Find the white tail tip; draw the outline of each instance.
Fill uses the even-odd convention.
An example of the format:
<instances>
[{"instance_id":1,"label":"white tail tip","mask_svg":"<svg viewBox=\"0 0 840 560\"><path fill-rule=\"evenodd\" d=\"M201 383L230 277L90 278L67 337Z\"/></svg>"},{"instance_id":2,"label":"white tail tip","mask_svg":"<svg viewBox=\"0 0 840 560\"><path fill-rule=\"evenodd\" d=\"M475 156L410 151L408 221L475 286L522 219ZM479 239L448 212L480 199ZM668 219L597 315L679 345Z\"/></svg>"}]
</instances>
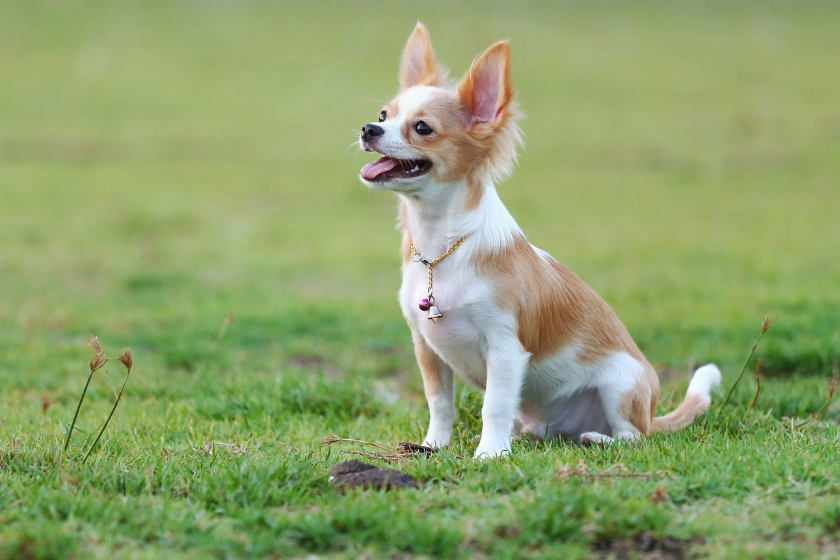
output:
<instances>
[{"instance_id":1,"label":"white tail tip","mask_svg":"<svg viewBox=\"0 0 840 560\"><path fill-rule=\"evenodd\" d=\"M687 394L697 394L710 399L712 389L719 385L721 381L721 373L718 367L713 364L707 364L696 370L690 382L687 392Z\"/></svg>"}]
</instances>

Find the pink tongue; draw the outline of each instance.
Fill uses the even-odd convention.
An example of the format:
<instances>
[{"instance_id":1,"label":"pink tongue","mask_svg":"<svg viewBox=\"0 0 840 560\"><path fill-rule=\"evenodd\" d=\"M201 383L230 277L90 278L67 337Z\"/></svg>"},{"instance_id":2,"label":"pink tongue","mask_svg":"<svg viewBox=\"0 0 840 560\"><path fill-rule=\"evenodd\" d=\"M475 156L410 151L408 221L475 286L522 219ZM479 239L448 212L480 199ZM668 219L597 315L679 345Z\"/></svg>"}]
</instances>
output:
<instances>
[{"instance_id":1,"label":"pink tongue","mask_svg":"<svg viewBox=\"0 0 840 560\"><path fill-rule=\"evenodd\" d=\"M398 164L398 160L386 156L363 166L360 173L366 179L373 179L381 174L391 170Z\"/></svg>"}]
</instances>

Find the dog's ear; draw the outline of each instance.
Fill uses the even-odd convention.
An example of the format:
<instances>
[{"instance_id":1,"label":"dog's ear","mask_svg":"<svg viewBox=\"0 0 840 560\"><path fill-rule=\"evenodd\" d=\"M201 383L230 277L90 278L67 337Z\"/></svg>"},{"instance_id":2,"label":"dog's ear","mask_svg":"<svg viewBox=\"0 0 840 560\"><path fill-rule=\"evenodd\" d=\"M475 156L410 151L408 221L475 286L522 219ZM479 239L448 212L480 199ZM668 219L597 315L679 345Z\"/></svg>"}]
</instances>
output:
<instances>
[{"instance_id":1,"label":"dog's ear","mask_svg":"<svg viewBox=\"0 0 840 560\"><path fill-rule=\"evenodd\" d=\"M423 24L418 22L407 43L403 53L401 62L400 79L401 88L404 90L417 85L438 86L441 79L441 74L435 60L434 53L428 32Z\"/></svg>"},{"instance_id":2,"label":"dog's ear","mask_svg":"<svg viewBox=\"0 0 840 560\"><path fill-rule=\"evenodd\" d=\"M504 122L508 115L513 97L513 91L510 81L510 53L508 41L501 41L491 46L474 61L468 72L457 87L457 93L467 113L467 129L472 129L474 125L486 123L494 128Z\"/></svg>"}]
</instances>

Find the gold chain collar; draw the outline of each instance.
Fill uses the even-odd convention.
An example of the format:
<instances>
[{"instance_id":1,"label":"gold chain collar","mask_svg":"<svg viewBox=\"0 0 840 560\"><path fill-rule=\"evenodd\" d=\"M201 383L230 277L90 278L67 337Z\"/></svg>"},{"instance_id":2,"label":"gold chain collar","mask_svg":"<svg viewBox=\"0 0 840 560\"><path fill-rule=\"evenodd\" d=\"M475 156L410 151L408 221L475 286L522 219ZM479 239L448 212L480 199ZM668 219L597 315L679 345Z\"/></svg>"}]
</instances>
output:
<instances>
[{"instance_id":1,"label":"gold chain collar","mask_svg":"<svg viewBox=\"0 0 840 560\"><path fill-rule=\"evenodd\" d=\"M415 246L409 233L409 241L412 254L410 259L414 262L418 262L427 266L429 271L428 278L428 297L421 300L419 304L420 311L429 311L428 318L436 323L437 318L442 317L442 314L434 304L435 300L433 294L433 270L435 266L457 249L468 236L466 235L457 240L448 250L436 259L432 261L425 259Z\"/></svg>"}]
</instances>

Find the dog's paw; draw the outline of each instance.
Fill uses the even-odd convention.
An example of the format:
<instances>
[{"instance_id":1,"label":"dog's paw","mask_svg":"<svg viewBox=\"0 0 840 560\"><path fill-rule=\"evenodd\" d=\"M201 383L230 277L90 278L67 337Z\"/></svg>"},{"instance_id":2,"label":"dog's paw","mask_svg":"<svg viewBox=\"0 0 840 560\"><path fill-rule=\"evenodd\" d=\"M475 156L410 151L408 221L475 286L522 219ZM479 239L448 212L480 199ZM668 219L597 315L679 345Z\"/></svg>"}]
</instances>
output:
<instances>
[{"instance_id":1,"label":"dog's paw","mask_svg":"<svg viewBox=\"0 0 840 560\"><path fill-rule=\"evenodd\" d=\"M474 458L480 460L491 459L501 457L510 453L510 442L494 442L486 444L484 439L482 439L474 454Z\"/></svg>"},{"instance_id":2,"label":"dog's paw","mask_svg":"<svg viewBox=\"0 0 840 560\"><path fill-rule=\"evenodd\" d=\"M451 437L452 427L451 425L445 425L442 423L431 423L422 444L424 446L434 448L441 448L449 446Z\"/></svg>"},{"instance_id":3,"label":"dog's paw","mask_svg":"<svg viewBox=\"0 0 840 560\"><path fill-rule=\"evenodd\" d=\"M607 443L612 439L602 434L595 432L587 432L580 435L580 445L587 447L597 445L602 446Z\"/></svg>"},{"instance_id":4,"label":"dog's paw","mask_svg":"<svg viewBox=\"0 0 840 560\"><path fill-rule=\"evenodd\" d=\"M421 445L429 448L438 449L448 447L450 443L450 438L438 437L436 438L427 436L423 441Z\"/></svg>"}]
</instances>

